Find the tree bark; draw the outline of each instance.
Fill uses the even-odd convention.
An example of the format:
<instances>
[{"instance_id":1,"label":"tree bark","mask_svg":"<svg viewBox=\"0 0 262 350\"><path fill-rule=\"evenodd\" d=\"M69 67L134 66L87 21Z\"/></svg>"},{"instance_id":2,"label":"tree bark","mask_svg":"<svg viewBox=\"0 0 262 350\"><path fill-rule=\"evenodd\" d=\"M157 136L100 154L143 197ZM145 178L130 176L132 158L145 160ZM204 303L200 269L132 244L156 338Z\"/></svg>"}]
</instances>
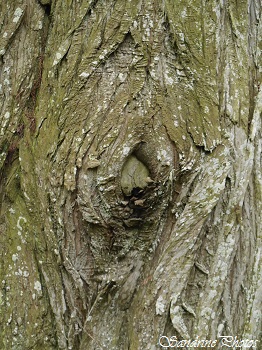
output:
<instances>
[{"instance_id":1,"label":"tree bark","mask_svg":"<svg viewBox=\"0 0 262 350\"><path fill-rule=\"evenodd\" d=\"M179 339L219 339L220 334L261 341L262 277L261 271L262 227L261 125L262 95L260 84L261 5L259 0L218 1L136 0L81 1L48 0L0 1L0 50L1 60L0 83L0 166L1 188L0 247L0 348L4 350L50 349L130 349L161 349L158 340L162 335ZM216 349L223 349L220 341Z\"/></svg>"}]
</instances>

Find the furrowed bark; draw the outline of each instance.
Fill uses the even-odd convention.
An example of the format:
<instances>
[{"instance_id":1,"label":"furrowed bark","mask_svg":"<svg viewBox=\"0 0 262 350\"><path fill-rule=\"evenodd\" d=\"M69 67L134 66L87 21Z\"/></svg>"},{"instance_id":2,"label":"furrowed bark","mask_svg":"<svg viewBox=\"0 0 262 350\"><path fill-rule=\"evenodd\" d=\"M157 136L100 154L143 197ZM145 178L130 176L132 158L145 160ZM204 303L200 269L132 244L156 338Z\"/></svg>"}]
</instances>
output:
<instances>
[{"instance_id":1,"label":"furrowed bark","mask_svg":"<svg viewBox=\"0 0 262 350\"><path fill-rule=\"evenodd\" d=\"M145 1L61 1L15 1L10 2L0 1L0 70L0 174L1 180L0 257L0 349L111 349L159 349L158 340L161 335L175 336L179 339L216 339L223 334L261 341L261 213L262 209L261 150L261 109L260 73L261 7L259 1Z\"/></svg>"}]
</instances>

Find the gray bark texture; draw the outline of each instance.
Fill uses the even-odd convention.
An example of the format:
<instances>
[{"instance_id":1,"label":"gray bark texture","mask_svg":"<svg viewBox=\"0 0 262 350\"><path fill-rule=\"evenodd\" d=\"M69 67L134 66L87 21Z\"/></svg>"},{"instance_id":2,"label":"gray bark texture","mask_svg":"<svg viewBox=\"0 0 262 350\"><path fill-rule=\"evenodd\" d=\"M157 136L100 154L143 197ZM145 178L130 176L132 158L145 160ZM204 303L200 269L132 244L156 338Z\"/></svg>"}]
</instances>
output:
<instances>
[{"instance_id":1,"label":"gray bark texture","mask_svg":"<svg viewBox=\"0 0 262 350\"><path fill-rule=\"evenodd\" d=\"M29 0L0 0L0 286L0 350L7 350L104 350L160 350L159 336L176 337L180 340L217 339L221 335L257 340L257 349L262 349L261 323L262 297L262 199L261 128L262 94L260 90L261 0ZM223 349L220 342L215 349Z\"/></svg>"}]
</instances>

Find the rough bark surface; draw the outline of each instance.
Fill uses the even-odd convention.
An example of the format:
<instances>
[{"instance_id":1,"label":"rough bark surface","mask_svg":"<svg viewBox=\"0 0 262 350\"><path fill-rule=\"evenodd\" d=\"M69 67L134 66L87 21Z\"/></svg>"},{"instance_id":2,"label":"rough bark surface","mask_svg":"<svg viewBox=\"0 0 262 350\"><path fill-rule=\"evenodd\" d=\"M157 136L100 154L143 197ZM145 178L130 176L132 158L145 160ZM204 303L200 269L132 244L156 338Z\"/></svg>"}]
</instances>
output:
<instances>
[{"instance_id":1,"label":"rough bark surface","mask_svg":"<svg viewBox=\"0 0 262 350\"><path fill-rule=\"evenodd\" d=\"M261 345L262 275L261 269L262 229L261 123L262 97L260 86L261 5L259 0L187 0L113 0L104 1L52 0L0 0L0 184L1 206L0 229L0 348L4 350L104 349L157 350L159 335L176 336L180 339L216 339L220 334L260 340Z\"/></svg>"}]
</instances>

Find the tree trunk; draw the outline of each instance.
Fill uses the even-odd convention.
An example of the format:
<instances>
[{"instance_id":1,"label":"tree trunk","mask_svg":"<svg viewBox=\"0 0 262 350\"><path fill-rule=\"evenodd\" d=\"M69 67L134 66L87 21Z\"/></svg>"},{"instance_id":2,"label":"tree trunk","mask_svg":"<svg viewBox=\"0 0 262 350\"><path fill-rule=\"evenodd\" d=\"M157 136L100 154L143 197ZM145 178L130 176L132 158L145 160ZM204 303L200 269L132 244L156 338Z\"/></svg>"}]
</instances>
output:
<instances>
[{"instance_id":1,"label":"tree trunk","mask_svg":"<svg viewBox=\"0 0 262 350\"><path fill-rule=\"evenodd\" d=\"M261 28L259 0L218 1L138 0L81 1L49 0L0 0L0 48L1 62L0 81L1 109L0 126L1 209L0 308L0 348L4 350L99 349L121 350L160 349L159 336L175 337L179 340L218 339L221 335L261 341L262 277L261 269L262 229L261 122L262 94L259 90L259 78ZM222 349L222 343L218 340L216 349Z\"/></svg>"}]
</instances>

